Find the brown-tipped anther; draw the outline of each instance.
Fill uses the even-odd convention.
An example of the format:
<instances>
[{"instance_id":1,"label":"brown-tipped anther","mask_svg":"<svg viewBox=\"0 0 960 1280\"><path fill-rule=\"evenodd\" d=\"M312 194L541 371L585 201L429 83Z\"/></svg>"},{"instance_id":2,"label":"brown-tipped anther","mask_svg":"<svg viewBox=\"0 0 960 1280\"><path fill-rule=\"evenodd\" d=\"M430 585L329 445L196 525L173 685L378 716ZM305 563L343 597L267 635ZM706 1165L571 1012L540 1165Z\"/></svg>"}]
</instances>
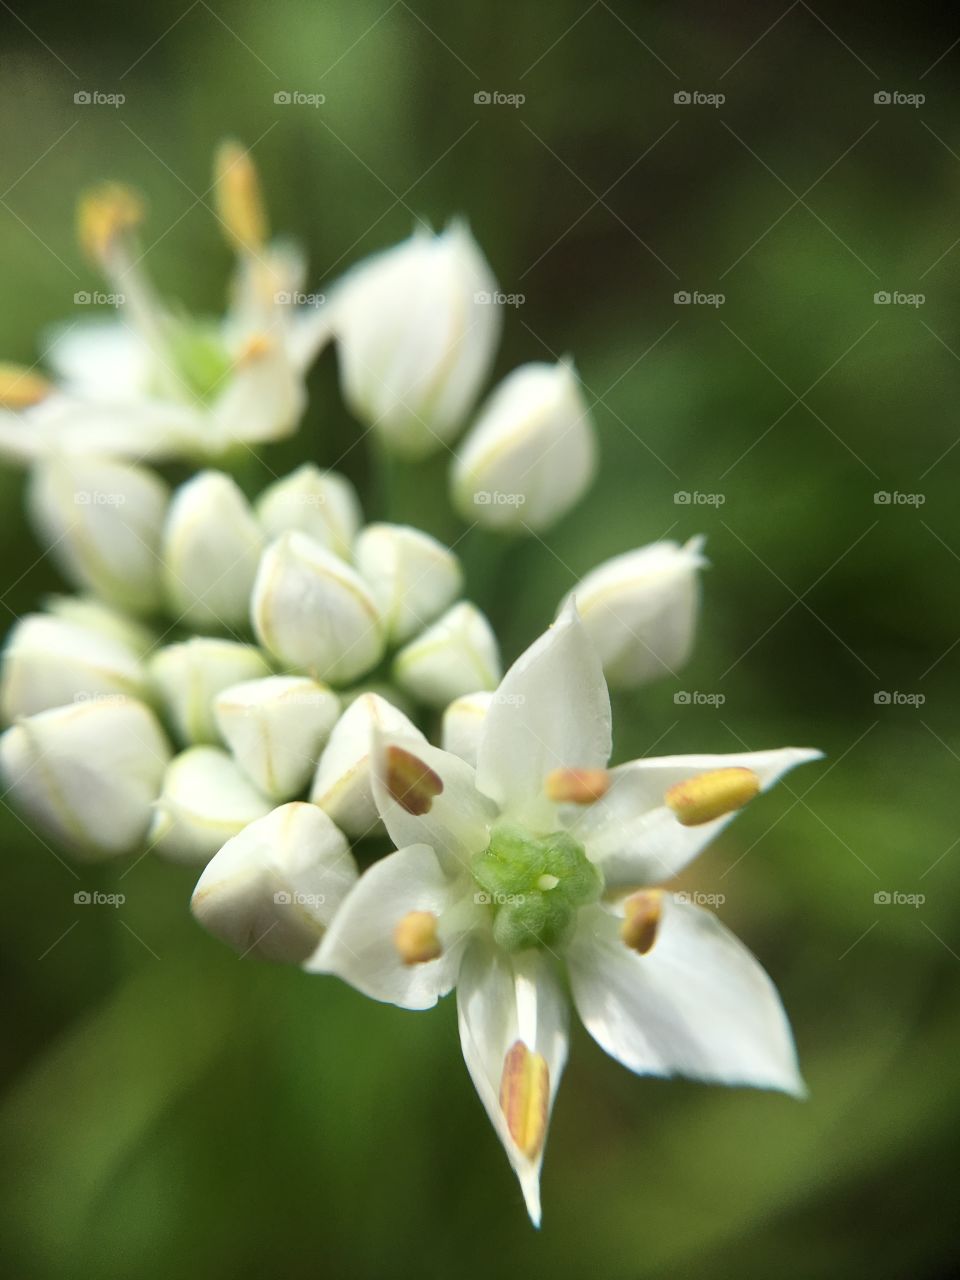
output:
<instances>
[{"instance_id":1,"label":"brown-tipped anther","mask_svg":"<svg viewBox=\"0 0 960 1280\"><path fill-rule=\"evenodd\" d=\"M642 890L630 896L624 903L625 914L620 931L621 938L625 945L641 955L646 955L653 947L658 935L662 913L663 895L661 890Z\"/></svg>"},{"instance_id":2,"label":"brown-tipped anther","mask_svg":"<svg viewBox=\"0 0 960 1280\"><path fill-rule=\"evenodd\" d=\"M430 811L434 800L443 790L443 782L439 775L412 752L397 746L389 746L386 751L386 785L392 799L406 812L415 816L422 816Z\"/></svg>"},{"instance_id":3,"label":"brown-tipped anther","mask_svg":"<svg viewBox=\"0 0 960 1280\"><path fill-rule=\"evenodd\" d=\"M229 141L219 146L215 160L215 194L218 213L227 235L234 247L241 251L256 252L265 245L269 233L267 216L263 200L258 173L248 151L240 143Z\"/></svg>"},{"instance_id":4,"label":"brown-tipped anther","mask_svg":"<svg viewBox=\"0 0 960 1280\"><path fill-rule=\"evenodd\" d=\"M77 232L82 249L95 263L102 264L119 238L139 226L143 221L145 210L143 199L134 189L116 182L108 182L100 185L81 196L77 212Z\"/></svg>"},{"instance_id":5,"label":"brown-tipped anther","mask_svg":"<svg viewBox=\"0 0 960 1280\"><path fill-rule=\"evenodd\" d=\"M548 774L545 783L546 794L549 799L558 803L572 803L582 805L593 804L608 792L612 779L608 770L597 768L559 768Z\"/></svg>"},{"instance_id":6,"label":"brown-tipped anther","mask_svg":"<svg viewBox=\"0 0 960 1280\"><path fill-rule=\"evenodd\" d=\"M707 772L674 785L665 792L664 802L674 813L681 824L687 826L701 825L740 809L760 791L760 779L754 771L743 767L731 767Z\"/></svg>"},{"instance_id":7,"label":"brown-tipped anther","mask_svg":"<svg viewBox=\"0 0 960 1280\"><path fill-rule=\"evenodd\" d=\"M542 1148L547 1128L550 1086L548 1065L543 1056L532 1052L523 1041L517 1040L506 1054L500 1086L499 1101L511 1138L522 1153L530 1159L535 1158Z\"/></svg>"},{"instance_id":8,"label":"brown-tipped anther","mask_svg":"<svg viewBox=\"0 0 960 1280\"><path fill-rule=\"evenodd\" d=\"M0 361L0 408L19 410L29 408L39 403L49 395L53 389L52 385L41 375L23 366Z\"/></svg>"},{"instance_id":9,"label":"brown-tipped anther","mask_svg":"<svg viewBox=\"0 0 960 1280\"><path fill-rule=\"evenodd\" d=\"M236 364L241 367L251 364L264 357L274 349L274 342L268 335L260 333L254 333L245 340L236 357Z\"/></svg>"},{"instance_id":10,"label":"brown-tipped anther","mask_svg":"<svg viewBox=\"0 0 960 1280\"><path fill-rule=\"evenodd\" d=\"M437 917L430 911L412 911L400 919L394 929L393 939L395 947L404 965L411 966L434 960L442 954L442 947L437 936Z\"/></svg>"}]
</instances>

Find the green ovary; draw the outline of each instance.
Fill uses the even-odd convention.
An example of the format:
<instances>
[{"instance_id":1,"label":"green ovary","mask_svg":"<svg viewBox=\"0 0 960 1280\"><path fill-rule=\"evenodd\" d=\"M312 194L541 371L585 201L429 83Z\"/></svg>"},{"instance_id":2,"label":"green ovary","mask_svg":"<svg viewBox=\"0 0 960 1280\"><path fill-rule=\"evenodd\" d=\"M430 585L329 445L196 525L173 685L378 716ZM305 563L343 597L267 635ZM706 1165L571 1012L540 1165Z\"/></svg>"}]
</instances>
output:
<instances>
[{"instance_id":1,"label":"green ovary","mask_svg":"<svg viewBox=\"0 0 960 1280\"><path fill-rule=\"evenodd\" d=\"M474 859L472 869L474 877L487 896L494 916L493 932L496 942L506 950L511 951L540 946L552 949L564 944L572 934L578 908L598 899L603 889L603 876L587 857L583 847L566 832L556 832L546 836L534 836L520 828L502 825L494 830L489 847Z\"/></svg>"},{"instance_id":2,"label":"green ovary","mask_svg":"<svg viewBox=\"0 0 960 1280\"><path fill-rule=\"evenodd\" d=\"M232 366L231 358L214 326L183 317L168 319L167 334L173 364L189 391L206 402L223 390Z\"/></svg>"}]
</instances>

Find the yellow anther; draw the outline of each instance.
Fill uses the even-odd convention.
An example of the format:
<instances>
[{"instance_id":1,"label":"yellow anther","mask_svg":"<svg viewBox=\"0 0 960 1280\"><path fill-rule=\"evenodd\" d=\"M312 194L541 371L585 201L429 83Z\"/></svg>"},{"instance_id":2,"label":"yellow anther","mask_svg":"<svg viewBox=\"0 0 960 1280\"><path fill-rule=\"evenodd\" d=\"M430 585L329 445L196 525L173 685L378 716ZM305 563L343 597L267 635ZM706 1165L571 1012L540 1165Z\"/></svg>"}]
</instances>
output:
<instances>
[{"instance_id":1,"label":"yellow anther","mask_svg":"<svg viewBox=\"0 0 960 1280\"><path fill-rule=\"evenodd\" d=\"M134 189L116 182L108 182L100 185L81 196L77 212L78 239L85 253L97 263L102 263L119 237L140 225L144 218L145 210L143 199Z\"/></svg>"},{"instance_id":2,"label":"yellow anther","mask_svg":"<svg viewBox=\"0 0 960 1280\"><path fill-rule=\"evenodd\" d=\"M675 814L679 822L687 827L704 824L741 808L760 791L760 779L754 771L743 767L731 767L704 773L676 784L668 789L663 801Z\"/></svg>"},{"instance_id":3,"label":"yellow anther","mask_svg":"<svg viewBox=\"0 0 960 1280\"><path fill-rule=\"evenodd\" d=\"M641 955L646 955L652 948L657 938L662 914L663 893L659 890L642 890L630 896L624 903L625 915L619 933L624 944Z\"/></svg>"},{"instance_id":4,"label":"yellow anther","mask_svg":"<svg viewBox=\"0 0 960 1280\"><path fill-rule=\"evenodd\" d=\"M572 803L584 805L594 803L606 793L611 784L611 776L606 770L597 768L561 768L550 772L545 781L545 790L549 799L558 803Z\"/></svg>"},{"instance_id":5,"label":"yellow anther","mask_svg":"<svg viewBox=\"0 0 960 1280\"><path fill-rule=\"evenodd\" d=\"M237 250L255 252L263 247L269 235L268 223L258 173L248 151L239 143L230 140L219 147L215 159L215 194L218 213L230 240Z\"/></svg>"},{"instance_id":6,"label":"yellow anther","mask_svg":"<svg viewBox=\"0 0 960 1280\"><path fill-rule=\"evenodd\" d=\"M393 941L403 963L408 966L424 963L438 958L442 953L442 947L437 936L437 917L430 911L412 911L400 919L394 928Z\"/></svg>"},{"instance_id":7,"label":"yellow anther","mask_svg":"<svg viewBox=\"0 0 960 1280\"><path fill-rule=\"evenodd\" d=\"M395 802L410 815L421 816L430 811L434 800L443 790L443 782L439 775L413 753L397 746L389 746L386 752L386 767L385 780L388 791Z\"/></svg>"},{"instance_id":8,"label":"yellow anther","mask_svg":"<svg viewBox=\"0 0 960 1280\"><path fill-rule=\"evenodd\" d=\"M245 366L262 358L274 349L274 342L267 334L256 333L249 336L242 345L236 357L237 366Z\"/></svg>"},{"instance_id":9,"label":"yellow anther","mask_svg":"<svg viewBox=\"0 0 960 1280\"><path fill-rule=\"evenodd\" d=\"M518 1039L505 1056L499 1096L499 1101L511 1138L524 1155L532 1159L540 1152L545 1138L548 1118L550 1086L548 1064L542 1055L531 1052L525 1043Z\"/></svg>"},{"instance_id":10,"label":"yellow anther","mask_svg":"<svg viewBox=\"0 0 960 1280\"><path fill-rule=\"evenodd\" d=\"M53 389L52 385L41 375L25 367L11 363L0 362L0 407L15 410L28 408L42 401Z\"/></svg>"}]
</instances>

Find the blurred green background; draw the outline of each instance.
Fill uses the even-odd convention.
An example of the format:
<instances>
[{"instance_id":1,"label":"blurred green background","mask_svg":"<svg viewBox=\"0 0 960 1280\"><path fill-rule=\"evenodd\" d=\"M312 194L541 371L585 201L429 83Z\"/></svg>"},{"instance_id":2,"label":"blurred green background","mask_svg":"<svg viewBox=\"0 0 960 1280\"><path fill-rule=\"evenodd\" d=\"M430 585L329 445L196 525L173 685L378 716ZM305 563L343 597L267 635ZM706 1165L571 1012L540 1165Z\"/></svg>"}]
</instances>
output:
<instances>
[{"instance_id":1,"label":"blurred green background","mask_svg":"<svg viewBox=\"0 0 960 1280\"><path fill-rule=\"evenodd\" d=\"M28 1277L491 1275L930 1278L955 1274L960 850L958 688L957 386L960 381L960 109L950 13L787 6L496 1L468 8L430 0L66 5L3 6L0 351L30 363L43 325L76 315L73 293L100 286L72 241L76 192L99 177L127 178L150 195L149 266L161 287L199 310L218 310L230 258L208 211L211 150L227 134L255 146L276 224L307 242L315 288L364 254L404 237L418 214L436 223L464 211L516 308L508 309L498 369L573 352L595 407L604 463L592 495L554 532L501 556L493 540L469 538L474 588L513 657L545 626L560 595L598 559L660 537L706 533L711 561L697 652L688 671L617 705L618 756L811 744L829 753L750 809L686 877L687 888L725 895L719 912L770 969L794 1022L810 1101L633 1078L577 1031L546 1154L543 1232L529 1228L516 1185L460 1062L452 999L427 1016L378 1006L334 982L239 960L196 928L185 910L194 875L161 863L71 869L5 810L1 945L7 976L0 1131L9 1175L1 1221L7 1274ZM368 485L366 456L336 391L335 358L328 351L312 376L312 407L301 436L268 457L277 472L306 453ZM21 476L0 474L8 623L57 581L24 529ZM428 526L455 538L462 525L420 493L407 498ZM73 893L94 887L126 894L123 909L74 907ZM122 107L74 104L79 91L125 94ZM321 108L273 101L282 91L327 96ZM479 91L525 95L522 106L475 103ZM925 295L921 305L874 303L878 291ZM722 305L675 303L678 291L725 295ZM920 106L874 101L876 92L925 95ZM680 92L725 95L721 105L674 101ZM922 893L920 907L874 897ZM876 503L877 491L924 498Z\"/></svg>"}]
</instances>

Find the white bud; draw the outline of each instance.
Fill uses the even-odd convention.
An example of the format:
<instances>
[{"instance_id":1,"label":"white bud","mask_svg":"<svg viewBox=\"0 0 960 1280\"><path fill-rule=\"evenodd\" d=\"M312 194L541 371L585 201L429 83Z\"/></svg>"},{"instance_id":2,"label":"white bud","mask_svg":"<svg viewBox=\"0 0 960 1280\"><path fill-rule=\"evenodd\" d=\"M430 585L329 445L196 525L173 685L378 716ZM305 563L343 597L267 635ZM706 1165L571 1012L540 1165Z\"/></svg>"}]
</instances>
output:
<instances>
[{"instance_id":1,"label":"white bud","mask_svg":"<svg viewBox=\"0 0 960 1280\"><path fill-rule=\"evenodd\" d=\"M73 702L119 695L141 696L144 691L144 674L135 652L118 641L58 618L33 613L18 621L10 634L3 655L3 669L0 697L3 718L8 721Z\"/></svg>"},{"instance_id":2,"label":"white bud","mask_svg":"<svg viewBox=\"0 0 960 1280\"><path fill-rule=\"evenodd\" d=\"M702 552L704 538L695 537L682 546L672 541L662 541L615 557L592 570L571 593L586 629L601 658L608 683L615 688L628 689L676 671L688 658L692 647L700 594L699 571L708 563Z\"/></svg>"},{"instance_id":3,"label":"white bud","mask_svg":"<svg viewBox=\"0 0 960 1280\"><path fill-rule=\"evenodd\" d=\"M571 363L563 361L556 364L532 363L517 368L502 381L486 401L460 449L452 471L453 501L467 519L495 529L540 531L551 525L579 500L593 479L596 457L596 441L588 409Z\"/></svg>"},{"instance_id":4,"label":"white bud","mask_svg":"<svg viewBox=\"0 0 960 1280\"><path fill-rule=\"evenodd\" d=\"M357 678L375 666L384 652L385 640L380 614L368 587L350 566L308 536L294 531L281 536L264 552L253 591L252 618L256 634L265 647L282 662L306 670L319 679L340 683Z\"/></svg>"},{"instance_id":5,"label":"white bud","mask_svg":"<svg viewBox=\"0 0 960 1280\"><path fill-rule=\"evenodd\" d=\"M138 700L114 697L54 708L22 720L0 737L0 766L11 797L28 817L78 855L93 860L132 852L143 844L151 818L151 807L158 794L171 750L153 713Z\"/></svg>"},{"instance_id":6,"label":"white bud","mask_svg":"<svg viewBox=\"0 0 960 1280\"><path fill-rule=\"evenodd\" d=\"M401 688L419 701L439 709L465 693L496 688L502 674L497 640L486 617L470 602L461 602L453 607L432 626L397 654L394 664L394 678Z\"/></svg>"},{"instance_id":7,"label":"white bud","mask_svg":"<svg viewBox=\"0 0 960 1280\"><path fill-rule=\"evenodd\" d=\"M306 677L288 676L272 676L230 686L215 699L215 723L240 767L262 792L277 800L287 800L303 791L313 775L321 752L340 713L340 700L330 689Z\"/></svg>"},{"instance_id":8,"label":"white bud","mask_svg":"<svg viewBox=\"0 0 960 1280\"><path fill-rule=\"evenodd\" d=\"M80 456L62 456L35 467L28 492L29 511L37 533L70 581L82 588L89 589L104 600L132 613L148 613L161 606L163 595L160 566L161 531L169 499L167 487L151 470L111 460Z\"/></svg>"},{"instance_id":9,"label":"white bud","mask_svg":"<svg viewBox=\"0 0 960 1280\"><path fill-rule=\"evenodd\" d=\"M319 762L310 795L311 802L323 808L340 828L353 838L359 838L381 830L372 784L372 754L374 730L401 734L425 741L419 730L400 710L376 694L366 693L355 699L337 722Z\"/></svg>"},{"instance_id":10,"label":"white bud","mask_svg":"<svg viewBox=\"0 0 960 1280\"><path fill-rule=\"evenodd\" d=\"M277 962L300 963L312 953L357 876L356 866L345 838L321 808L302 802L287 803L247 826L223 846L205 868L190 900L192 913L203 927L242 955L252 954Z\"/></svg>"},{"instance_id":11,"label":"white bud","mask_svg":"<svg viewBox=\"0 0 960 1280\"><path fill-rule=\"evenodd\" d=\"M458 559L453 552L431 536L412 527L390 524L370 524L362 532L355 543L354 560L358 571L369 587L380 610L390 642L400 643L415 635L438 616L459 594L462 584L462 574Z\"/></svg>"},{"instance_id":12,"label":"white bud","mask_svg":"<svg viewBox=\"0 0 960 1280\"><path fill-rule=\"evenodd\" d=\"M245 628L248 624L251 591L264 542L263 534L245 497L231 477L216 471L204 471L180 487L173 497L163 536L164 575L169 603L184 622L205 629Z\"/></svg>"},{"instance_id":13,"label":"white bud","mask_svg":"<svg viewBox=\"0 0 960 1280\"><path fill-rule=\"evenodd\" d=\"M177 755L167 768L149 835L151 849L172 861L204 865L223 845L247 825L271 811L271 803L249 781L225 750L208 746L194 746Z\"/></svg>"},{"instance_id":14,"label":"white bud","mask_svg":"<svg viewBox=\"0 0 960 1280\"><path fill-rule=\"evenodd\" d=\"M67 595L54 595L45 600L45 606L51 616L80 627L87 631L96 633L121 644L142 656L152 648L156 641L155 635L149 628L130 617L92 598Z\"/></svg>"},{"instance_id":15,"label":"white bud","mask_svg":"<svg viewBox=\"0 0 960 1280\"><path fill-rule=\"evenodd\" d=\"M184 743L218 743L220 739L214 715L214 698L224 689L239 682L269 675L270 669L261 652L254 646L212 637L194 637L158 650L148 663L148 672L177 738Z\"/></svg>"},{"instance_id":16,"label":"white bud","mask_svg":"<svg viewBox=\"0 0 960 1280\"><path fill-rule=\"evenodd\" d=\"M399 245L363 261L342 280L332 301L334 326L339 348L341 388L351 410L380 434L387 446L410 457L425 457L455 435L489 372L499 335L501 309L495 300L497 288L492 272L465 224L453 223L439 236L420 230Z\"/></svg>"},{"instance_id":17,"label":"white bud","mask_svg":"<svg viewBox=\"0 0 960 1280\"><path fill-rule=\"evenodd\" d=\"M480 736L485 718L495 694L485 691L461 696L450 703L443 714L441 743L442 749L460 757L475 768Z\"/></svg>"},{"instance_id":18,"label":"white bud","mask_svg":"<svg viewBox=\"0 0 960 1280\"><path fill-rule=\"evenodd\" d=\"M268 536L272 539L292 530L306 533L322 546L342 557L347 557L362 520L362 513L355 489L347 479L334 471L323 471L309 462L267 487L256 502L256 512Z\"/></svg>"}]
</instances>

